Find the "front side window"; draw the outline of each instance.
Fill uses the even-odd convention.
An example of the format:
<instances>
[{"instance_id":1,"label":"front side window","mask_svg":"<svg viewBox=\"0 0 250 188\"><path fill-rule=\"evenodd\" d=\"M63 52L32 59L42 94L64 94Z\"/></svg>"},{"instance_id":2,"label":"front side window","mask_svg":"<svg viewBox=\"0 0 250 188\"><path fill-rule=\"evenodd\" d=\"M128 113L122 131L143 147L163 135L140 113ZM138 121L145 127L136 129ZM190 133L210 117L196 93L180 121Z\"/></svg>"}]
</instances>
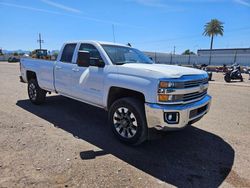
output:
<instances>
[{"instance_id":1,"label":"front side window","mask_svg":"<svg viewBox=\"0 0 250 188\"><path fill-rule=\"evenodd\" d=\"M72 60L76 46L76 44L66 44L63 50L62 54L61 61L67 63L72 63Z\"/></svg>"},{"instance_id":2,"label":"front side window","mask_svg":"<svg viewBox=\"0 0 250 188\"><path fill-rule=\"evenodd\" d=\"M137 63L152 64L153 62L153 61L140 51L136 49L127 47L111 45L102 45L106 53L107 53L113 64L120 64L133 63Z\"/></svg>"},{"instance_id":3,"label":"front side window","mask_svg":"<svg viewBox=\"0 0 250 188\"><path fill-rule=\"evenodd\" d=\"M99 52L96 47L90 44L81 44L79 50L81 51L85 51L89 52L90 56L90 65L94 65L96 61L96 59L102 60L102 58Z\"/></svg>"}]
</instances>

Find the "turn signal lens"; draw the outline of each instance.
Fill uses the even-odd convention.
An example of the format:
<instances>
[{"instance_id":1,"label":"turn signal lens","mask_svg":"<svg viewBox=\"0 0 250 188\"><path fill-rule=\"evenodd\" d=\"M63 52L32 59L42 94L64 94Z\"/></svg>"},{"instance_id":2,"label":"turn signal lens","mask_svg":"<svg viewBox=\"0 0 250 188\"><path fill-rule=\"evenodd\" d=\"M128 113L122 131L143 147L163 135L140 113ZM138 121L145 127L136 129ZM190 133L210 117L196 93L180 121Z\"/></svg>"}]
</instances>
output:
<instances>
[{"instance_id":1,"label":"turn signal lens","mask_svg":"<svg viewBox=\"0 0 250 188\"><path fill-rule=\"evenodd\" d=\"M169 95L165 94L159 94L158 96L159 102L167 102L169 99Z\"/></svg>"}]
</instances>

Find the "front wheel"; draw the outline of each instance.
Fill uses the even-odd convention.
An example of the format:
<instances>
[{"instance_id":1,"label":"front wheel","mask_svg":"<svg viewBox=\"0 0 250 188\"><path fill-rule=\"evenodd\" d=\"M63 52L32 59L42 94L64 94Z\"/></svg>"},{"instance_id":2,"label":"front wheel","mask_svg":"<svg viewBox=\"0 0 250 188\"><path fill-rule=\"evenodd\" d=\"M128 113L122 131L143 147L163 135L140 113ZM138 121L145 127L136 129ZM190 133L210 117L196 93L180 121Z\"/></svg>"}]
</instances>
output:
<instances>
[{"instance_id":1,"label":"front wheel","mask_svg":"<svg viewBox=\"0 0 250 188\"><path fill-rule=\"evenodd\" d=\"M128 97L129 98L123 98L116 101L112 104L109 110L109 122L111 126L113 132L117 137L119 140L127 144L136 145L140 144L141 143L147 139L147 130L148 130L147 126L145 113L144 106L142 102L136 99Z\"/></svg>"},{"instance_id":2,"label":"front wheel","mask_svg":"<svg viewBox=\"0 0 250 188\"><path fill-rule=\"evenodd\" d=\"M34 104L42 104L45 100L46 95L46 91L40 88L37 82L37 81L38 80L32 79L28 82L28 94L30 101Z\"/></svg>"},{"instance_id":3,"label":"front wheel","mask_svg":"<svg viewBox=\"0 0 250 188\"><path fill-rule=\"evenodd\" d=\"M230 82L231 80L230 74L226 73L224 77L224 79L226 82Z\"/></svg>"}]
</instances>

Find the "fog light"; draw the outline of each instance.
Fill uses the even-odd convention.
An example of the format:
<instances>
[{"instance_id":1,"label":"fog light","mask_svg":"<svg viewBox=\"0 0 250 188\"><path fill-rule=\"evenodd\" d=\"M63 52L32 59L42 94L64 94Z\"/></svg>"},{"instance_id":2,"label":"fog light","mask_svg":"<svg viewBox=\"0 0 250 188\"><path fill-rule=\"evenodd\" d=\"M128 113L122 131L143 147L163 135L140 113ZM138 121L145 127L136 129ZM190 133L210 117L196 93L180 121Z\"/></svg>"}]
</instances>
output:
<instances>
[{"instance_id":1,"label":"fog light","mask_svg":"<svg viewBox=\"0 0 250 188\"><path fill-rule=\"evenodd\" d=\"M167 116L167 120L170 121L172 121L172 117L173 119L172 114L168 114Z\"/></svg>"},{"instance_id":2,"label":"fog light","mask_svg":"<svg viewBox=\"0 0 250 188\"><path fill-rule=\"evenodd\" d=\"M178 124L179 122L179 112L167 112L165 113L164 114L164 118L165 122L167 122L169 124Z\"/></svg>"}]
</instances>

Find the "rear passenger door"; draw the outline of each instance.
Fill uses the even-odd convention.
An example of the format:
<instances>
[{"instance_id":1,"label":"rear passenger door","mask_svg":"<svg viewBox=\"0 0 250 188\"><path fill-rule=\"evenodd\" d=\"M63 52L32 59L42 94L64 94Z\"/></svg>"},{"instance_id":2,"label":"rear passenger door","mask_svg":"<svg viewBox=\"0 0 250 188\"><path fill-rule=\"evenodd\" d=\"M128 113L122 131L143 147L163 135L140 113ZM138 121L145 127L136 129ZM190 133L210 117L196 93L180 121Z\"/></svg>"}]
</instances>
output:
<instances>
[{"instance_id":1,"label":"rear passenger door","mask_svg":"<svg viewBox=\"0 0 250 188\"><path fill-rule=\"evenodd\" d=\"M71 44L66 44L64 47L60 60L56 62L55 69L54 68L55 81L55 85L56 91L60 94L71 96L72 94L71 86L72 82L72 76L71 78L72 73L73 65L74 67L73 61L77 43L69 43Z\"/></svg>"}]
</instances>

